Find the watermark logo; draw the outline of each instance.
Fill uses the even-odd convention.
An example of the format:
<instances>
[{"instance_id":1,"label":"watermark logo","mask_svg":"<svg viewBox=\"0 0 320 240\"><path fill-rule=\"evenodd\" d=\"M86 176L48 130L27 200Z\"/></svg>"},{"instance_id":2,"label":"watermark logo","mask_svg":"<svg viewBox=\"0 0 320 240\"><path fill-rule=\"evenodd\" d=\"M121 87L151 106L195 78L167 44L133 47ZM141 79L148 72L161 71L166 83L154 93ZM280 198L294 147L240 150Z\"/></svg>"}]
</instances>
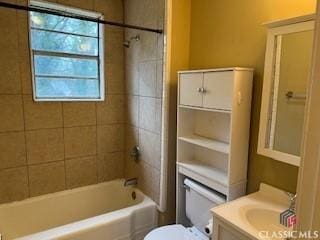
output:
<instances>
[{"instance_id":1,"label":"watermark logo","mask_svg":"<svg viewBox=\"0 0 320 240\"><path fill-rule=\"evenodd\" d=\"M319 239L320 235L320 231L297 231L289 230L287 231L260 231L258 234L260 239L298 239Z\"/></svg>"},{"instance_id":2,"label":"watermark logo","mask_svg":"<svg viewBox=\"0 0 320 240\"><path fill-rule=\"evenodd\" d=\"M289 209L285 211L280 214L280 223L285 226L285 227L290 228L294 227L297 221L295 213Z\"/></svg>"}]
</instances>

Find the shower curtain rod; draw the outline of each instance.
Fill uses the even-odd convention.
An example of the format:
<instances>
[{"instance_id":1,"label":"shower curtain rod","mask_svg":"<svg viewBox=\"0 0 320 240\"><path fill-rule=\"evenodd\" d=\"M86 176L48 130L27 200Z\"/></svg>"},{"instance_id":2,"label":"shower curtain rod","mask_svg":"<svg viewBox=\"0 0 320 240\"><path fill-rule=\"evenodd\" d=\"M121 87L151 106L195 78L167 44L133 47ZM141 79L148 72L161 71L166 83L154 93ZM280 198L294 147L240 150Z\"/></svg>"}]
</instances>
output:
<instances>
[{"instance_id":1,"label":"shower curtain rod","mask_svg":"<svg viewBox=\"0 0 320 240\"><path fill-rule=\"evenodd\" d=\"M30 12L30 11L48 14L76 19L87 21L94 22L101 24L126 28L139 30L156 33L161 34L163 33L163 30L159 29L155 29L143 27L132 25L108 21L100 19L96 19L68 13L66 12L57 11L49 9L37 8L38 7L25 6L14 4L2 2L0 2L0 7L19 10Z\"/></svg>"}]
</instances>

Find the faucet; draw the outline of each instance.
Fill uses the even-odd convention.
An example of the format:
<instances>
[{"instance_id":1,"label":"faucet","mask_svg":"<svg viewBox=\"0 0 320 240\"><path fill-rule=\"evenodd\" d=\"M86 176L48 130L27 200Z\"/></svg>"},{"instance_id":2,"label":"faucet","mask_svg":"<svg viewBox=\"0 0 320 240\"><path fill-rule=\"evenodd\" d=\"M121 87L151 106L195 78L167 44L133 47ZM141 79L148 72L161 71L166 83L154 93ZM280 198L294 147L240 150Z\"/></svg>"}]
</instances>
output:
<instances>
[{"instance_id":1,"label":"faucet","mask_svg":"<svg viewBox=\"0 0 320 240\"><path fill-rule=\"evenodd\" d=\"M138 146L134 146L130 154L130 156L135 160L133 161L138 162L140 154L140 148Z\"/></svg>"},{"instance_id":2,"label":"faucet","mask_svg":"<svg viewBox=\"0 0 320 240\"><path fill-rule=\"evenodd\" d=\"M289 206L289 210L295 213L296 208L295 210L296 200L297 194L292 194L294 193L287 192L288 198L289 196L289 201L290 205Z\"/></svg>"},{"instance_id":3,"label":"faucet","mask_svg":"<svg viewBox=\"0 0 320 240\"><path fill-rule=\"evenodd\" d=\"M138 178L132 178L128 179L125 179L124 185L125 187L130 186L137 186L138 184Z\"/></svg>"}]
</instances>

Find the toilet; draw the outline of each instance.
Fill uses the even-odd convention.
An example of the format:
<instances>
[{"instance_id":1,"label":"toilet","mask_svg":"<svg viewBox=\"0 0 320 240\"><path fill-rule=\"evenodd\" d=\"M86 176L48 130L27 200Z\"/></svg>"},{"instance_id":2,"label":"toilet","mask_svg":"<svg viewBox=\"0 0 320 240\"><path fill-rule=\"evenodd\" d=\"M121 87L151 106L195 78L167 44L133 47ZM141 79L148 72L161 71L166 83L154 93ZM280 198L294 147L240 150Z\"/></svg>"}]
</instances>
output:
<instances>
[{"instance_id":1,"label":"toilet","mask_svg":"<svg viewBox=\"0 0 320 240\"><path fill-rule=\"evenodd\" d=\"M222 204L226 202L225 196L194 181L190 179L186 178L184 181L185 193L185 212L188 219L191 227L186 227L180 224L170 225L162 227L157 228L150 232L144 239L145 240L209 240L212 233L212 217L210 209L218 205Z\"/></svg>"}]
</instances>

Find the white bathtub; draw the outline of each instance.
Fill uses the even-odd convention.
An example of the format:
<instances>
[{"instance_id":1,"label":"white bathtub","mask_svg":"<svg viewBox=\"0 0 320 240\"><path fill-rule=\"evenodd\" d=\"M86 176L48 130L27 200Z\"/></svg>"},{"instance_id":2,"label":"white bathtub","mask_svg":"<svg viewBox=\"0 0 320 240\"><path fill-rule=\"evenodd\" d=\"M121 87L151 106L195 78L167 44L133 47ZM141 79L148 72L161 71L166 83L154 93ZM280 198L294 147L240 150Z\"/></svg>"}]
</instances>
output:
<instances>
[{"instance_id":1,"label":"white bathtub","mask_svg":"<svg viewBox=\"0 0 320 240\"><path fill-rule=\"evenodd\" d=\"M156 204L137 189L123 186L124 180L117 180L100 184L46 195L12 203L0 205L0 233L3 240L14 239L25 240L66 239L79 240L140 240L152 229L157 226L157 215ZM137 199L133 199L134 192Z\"/></svg>"}]
</instances>

